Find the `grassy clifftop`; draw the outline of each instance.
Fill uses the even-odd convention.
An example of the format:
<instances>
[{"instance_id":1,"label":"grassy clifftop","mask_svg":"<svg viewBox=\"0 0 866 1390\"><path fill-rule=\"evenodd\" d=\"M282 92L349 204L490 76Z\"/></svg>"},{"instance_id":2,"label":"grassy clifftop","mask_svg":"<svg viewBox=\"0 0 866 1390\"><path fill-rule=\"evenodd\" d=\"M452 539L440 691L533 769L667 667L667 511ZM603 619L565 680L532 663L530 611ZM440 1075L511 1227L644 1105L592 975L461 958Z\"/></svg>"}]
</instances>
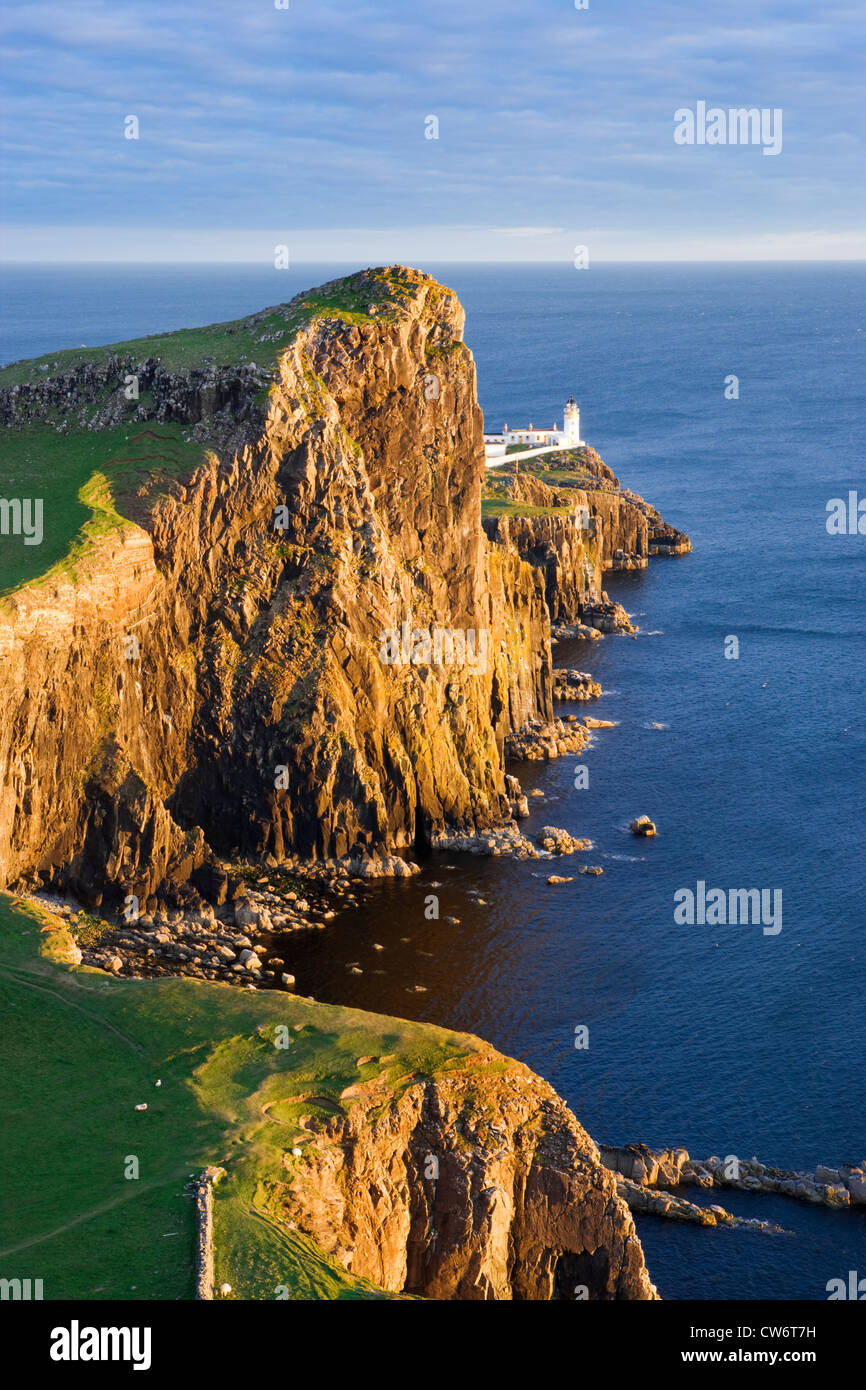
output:
<instances>
[{"instance_id":1,"label":"grassy clifftop","mask_svg":"<svg viewBox=\"0 0 866 1390\"><path fill-rule=\"evenodd\" d=\"M85 362L104 363L116 356L159 359L166 370L182 373L203 365L208 361L228 366L252 362L263 368L271 367L298 331L317 318L334 318L356 323L372 322L395 317L400 305L426 276L407 267L393 266L358 272L298 294L290 301L235 320L144 337L108 345L64 350L0 367L0 388L30 384L61 375Z\"/></svg>"},{"instance_id":2,"label":"grassy clifftop","mask_svg":"<svg viewBox=\"0 0 866 1390\"><path fill-rule=\"evenodd\" d=\"M184 377L203 388L220 373L242 371L245 391L263 408L280 358L301 331L321 319L359 325L392 322L426 276L401 266L356 273L300 294L288 302L236 320L106 345L65 350L0 367L0 398L9 405L0 464L0 498L42 499L42 536L39 544L26 543L24 535L0 535L0 595L48 574L57 566L68 573L106 530L127 524L146 500L203 462L208 449L220 446L220 432L205 413L195 430L159 405L146 383L153 374ZM128 380L148 363L139 394L127 400Z\"/></svg>"},{"instance_id":3,"label":"grassy clifftop","mask_svg":"<svg viewBox=\"0 0 866 1390\"><path fill-rule=\"evenodd\" d=\"M304 998L181 979L123 980L67 963L69 939L57 920L22 907L4 894L0 899L0 997L7 1026L7 1057L0 1084L7 1134L3 1157L4 1214L0 1228L0 1278L45 1278L45 1299L184 1299L193 1297L194 1203L183 1191L190 1177L211 1162L224 1165L228 1174L218 1188L215 1215L216 1280L232 1284L234 1298L273 1299L282 1285L294 1299L356 1299L393 1297L343 1269L308 1238L280 1223L271 1195L300 1163L312 1133L298 1120L351 1110L347 1088L382 1077L395 1098L417 1078L446 1073L484 1048L478 1040L434 1027L317 1003Z\"/></svg>"},{"instance_id":4,"label":"grassy clifftop","mask_svg":"<svg viewBox=\"0 0 866 1390\"><path fill-rule=\"evenodd\" d=\"M575 506L574 490L589 492L599 489L616 490L619 482L593 449L583 445L580 449L561 450L532 459L526 459L501 465L487 471L482 496L482 512L484 517L515 516L551 516L568 514Z\"/></svg>"}]
</instances>

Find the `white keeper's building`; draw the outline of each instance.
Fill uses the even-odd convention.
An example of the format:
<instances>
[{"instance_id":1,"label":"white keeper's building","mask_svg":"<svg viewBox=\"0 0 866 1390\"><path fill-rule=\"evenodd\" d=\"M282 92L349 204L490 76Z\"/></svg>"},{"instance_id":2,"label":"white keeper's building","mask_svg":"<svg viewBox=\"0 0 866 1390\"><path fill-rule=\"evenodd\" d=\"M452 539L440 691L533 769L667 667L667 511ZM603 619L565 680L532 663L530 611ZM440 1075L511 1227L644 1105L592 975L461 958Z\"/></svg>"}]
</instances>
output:
<instances>
[{"instance_id":1,"label":"white keeper's building","mask_svg":"<svg viewBox=\"0 0 866 1390\"><path fill-rule=\"evenodd\" d=\"M564 428L560 432L554 422L552 429L537 429L531 422L527 427L510 430L506 422L501 434L484 434L485 454L487 458L504 456L509 446L524 444L528 448L573 448L581 446L579 408L572 395L564 405Z\"/></svg>"}]
</instances>

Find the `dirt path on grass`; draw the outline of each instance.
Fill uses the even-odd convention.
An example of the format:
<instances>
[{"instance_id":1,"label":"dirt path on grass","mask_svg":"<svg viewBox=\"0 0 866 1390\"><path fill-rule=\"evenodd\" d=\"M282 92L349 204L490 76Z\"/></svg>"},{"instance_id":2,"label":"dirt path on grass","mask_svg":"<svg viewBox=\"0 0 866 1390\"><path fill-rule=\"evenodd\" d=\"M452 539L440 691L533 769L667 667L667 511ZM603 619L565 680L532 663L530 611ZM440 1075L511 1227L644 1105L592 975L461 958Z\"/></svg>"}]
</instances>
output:
<instances>
[{"instance_id":1,"label":"dirt path on grass","mask_svg":"<svg viewBox=\"0 0 866 1390\"><path fill-rule=\"evenodd\" d=\"M68 1007L81 1013L94 1023L109 1031L122 1041L134 1052L142 1058L148 1057L145 1049L138 1043L100 1015L71 1000L61 991L53 989L46 985L36 983L28 977L28 972L20 972L14 968L0 966L0 977L51 996L59 1000Z\"/></svg>"},{"instance_id":2,"label":"dirt path on grass","mask_svg":"<svg viewBox=\"0 0 866 1390\"><path fill-rule=\"evenodd\" d=\"M172 1180L171 1176L164 1176L147 1183L137 1183L134 1190L126 1194L116 1197L72 1218L64 1224L49 1232L29 1238L14 1245L0 1250L0 1258L5 1258L22 1250L52 1239L85 1222L133 1199L144 1192L163 1185Z\"/></svg>"}]
</instances>

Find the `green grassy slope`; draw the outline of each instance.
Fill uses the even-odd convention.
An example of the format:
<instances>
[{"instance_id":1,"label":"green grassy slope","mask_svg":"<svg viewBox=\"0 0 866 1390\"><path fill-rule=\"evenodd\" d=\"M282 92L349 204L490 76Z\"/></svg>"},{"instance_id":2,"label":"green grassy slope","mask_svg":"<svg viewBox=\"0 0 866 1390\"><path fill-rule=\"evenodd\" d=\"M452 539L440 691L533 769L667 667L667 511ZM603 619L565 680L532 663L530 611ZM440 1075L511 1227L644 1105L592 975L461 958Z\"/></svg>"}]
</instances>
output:
<instances>
[{"instance_id":1,"label":"green grassy slope","mask_svg":"<svg viewBox=\"0 0 866 1390\"><path fill-rule=\"evenodd\" d=\"M0 498L43 498L44 538L40 545L25 545L23 536L0 535L0 596L51 571L55 565L71 570L107 525L117 525L130 515L129 500L145 486L151 493L172 478L191 471L204 457L204 446L187 442L181 425L141 422L109 430L91 430L77 422L80 407L75 405L75 425L58 410L50 419L19 429L5 429L0 454ZM279 359L301 329L317 319L335 319L356 324L393 319L419 276L418 272L393 270L358 273L246 318L109 345L56 352L0 367L0 388L42 382L58 376L84 362L104 363L114 355L131 357L137 362L158 358L165 371L177 373L203 367L251 364L273 374ZM89 421L124 382L120 379L85 409ZM151 404L146 394L128 404L128 415Z\"/></svg>"},{"instance_id":2,"label":"green grassy slope","mask_svg":"<svg viewBox=\"0 0 866 1390\"><path fill-rule=\"evenodd\" d=\"M507 516L554 516L558 515L567 516L572 512L573 508L565 506L537 506L511 499L496 497L484 497L482 501L482 517Z\"/></svg>"},{"instance_id":3,"label":"green grassy slope","mask_svg":"<svg viewBox=\"0 0 866 1390\"><path fill-rule=\"evenodd\" d=\"M0 388L55 377L85 361L103 362L113 355L130 355L139 360L158 358L166 371L183 372L211 361L221 366L252 362L265 367L273 363L301 327L317 318L337 318L353 322L372 322L374 317L368 311L372 287L381 289L382 303L377 306L376 319L387 315L389 303L405 296L404 286L422 277L416 272L401 274L382 270L351 275L316 290L304 291L291 301L239 319L106 345L63 350L0 367Z\"/></svg>"},{"instance_id":4,"label":"green grassy slope","mask_svg":"<svg viewBox=\"0 0 866 1390\"><path fill-rule=\"evenodd\" d=\"M228 1174L215 1191L216 1281L230 1283L235 1298L300 1298L381 1298L390 1296L347 1273L306 1238L280 1224L271 1182L287 1179L286 1152L310 1142L297 1120L301 1114L327 1114L353 1103L340 1095L350 1084L385 1071L395 1096L415 1078L455 1066L485 1045L465 1035L271 992L254 992L190 979L125 980L59 962L65 937L55 920L17 907L4 894L0 898L0 1003L6 1023L0 1095L6 1138L2 1154L3 1215L0 1219L0 1278L43 1278L45 1298L180 1299L193 1297L194 1203L183 1191L190 1176L212 1162L224 1165ZM125 1178L132 1156L138 1159L138 1179ZM274 1046L277 1036L290 1038L288 1047Z\"/></svg>"},{"instance_id":5,"label":"green grassy slope","mask_svg":"<svg viewBox=\"0 0 866 1390\"><path fill-rule=\"evenodd\" d=\"M119 508L128 511L127 500L143 489L150 493L204 461L204 447L185 441L180 424L139 424L93 433L85 431L59 435L50 424L38 424L5 434L0 465L0 496L43 498L43 537L40 545L27 545L23 536L0 536L0 595L40 578L49 579L61 574L75 578L76 568L108 531L130 524Z\"/></svg>"},{"instance_id":6,"label":"green grassy slope","mask_svg":"<svg viewBox=\"0 0 866 1390\"><path fill-rule=\"evenodd\" d=\"M573 511L574 505L568 494L575 489L591 492L599 489L602 485L596 475L586 468L579 453L573 450L564 450L553 454L491 469L486 472L482 494L482 515L486 517L507 516L526 516L531 517L565 515ZM539 480L554 491L551 505L536 505L510 495L513 483L517 477Z\"/></svg>"}]
</instances>

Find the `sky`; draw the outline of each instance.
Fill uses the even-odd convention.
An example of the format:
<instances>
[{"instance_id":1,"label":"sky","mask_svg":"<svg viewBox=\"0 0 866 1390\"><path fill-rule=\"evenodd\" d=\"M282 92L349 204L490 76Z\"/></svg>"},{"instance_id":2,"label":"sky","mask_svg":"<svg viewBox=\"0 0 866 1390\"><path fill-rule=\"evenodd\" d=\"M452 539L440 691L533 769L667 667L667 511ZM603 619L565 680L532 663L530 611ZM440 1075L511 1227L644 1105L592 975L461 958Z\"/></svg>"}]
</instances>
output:
<instances>
[{"instance_id":1,"label":"sky","mask_svg":"<svg viewBox=\"0 0 866 1390\"><path fill-rule=\"evenodd\" d=\"M284 0L193 0L29 0L6 6L0 24L4 86L0 124L0 256L11 260L222 261L269 262L284 245L291 261L562 261L846 259L866 257L864 98L866 10L858 3L774 0L679 1L576 0ZM756 107L776 116L782 149L766 155L761 144L677 144L675 112L697 110L700 101L710 108Z\"/></svg>"}]
</instances>

